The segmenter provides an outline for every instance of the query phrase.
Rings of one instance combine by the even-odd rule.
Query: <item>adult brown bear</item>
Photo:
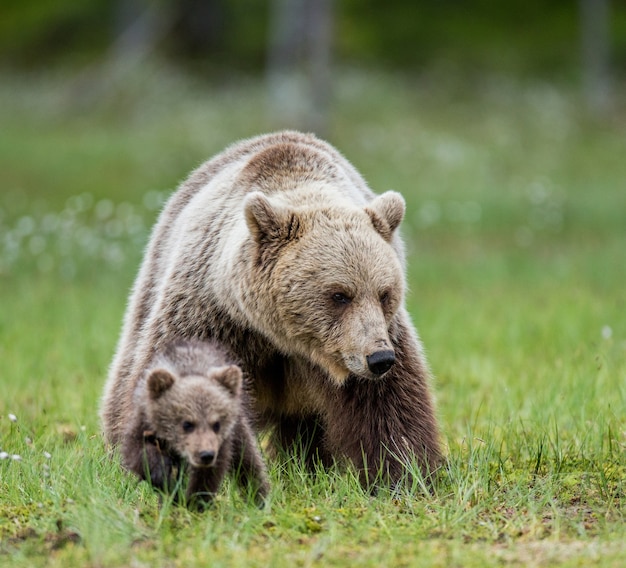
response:
[[[132,409],[133,392],[144,368],[162,346],[178,338],[217,339],[233,352],[246,374],[246,383],[260,424],[272,428],[274,442],[289,451],[296,442],[325,462],[346,457],[356,465],[365,481],[381,475],[394,484],[404,475],[406,462],[415,458],[426,474],[438,466],[441,457],[437,424],[429,383],[429,374],[422,347],[404,306],[405,275],[403,247],[397,229],[404,215],[405,203],[400,194],[390,191],[376,197],[350,163],[335,148],[311,135],[285,131],[239,142],[196,169],[167,203],[155,227],[127,308],[123,330],[104,394],[102,413],[105,436],[112,445],[119,444]]]

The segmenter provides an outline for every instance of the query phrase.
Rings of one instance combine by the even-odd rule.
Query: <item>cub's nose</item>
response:
[[[382,351],[377,351],[366,357],[367,364],[370,371],[376,375],[381,375],[388,371],[395,362],[395,355],[393,350],[380,350]]]
[[[208,466],[212,465],[215,459],[216,453],[213,451],[200,451],[199,456],[200,462],[204,465]]]

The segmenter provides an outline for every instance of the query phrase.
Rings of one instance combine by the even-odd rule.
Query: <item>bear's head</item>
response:
[[[205,376],[196,375],[180,376],[166,368],[156,368],[149,371],[146,382],[147,391],[146,412],[148,421],[155,432],[156,437],[165,441],[169,449],[184,459],[193,467],[210,467],[215,465],[222,442],[230,436],[240,413],[240,397],[242,385],[242,371],[237,365],[212,368]]]
[[[261,330],[285,352],[299,354],[323,369],[340,385],[351,375],[372,379],[382,377],[394,364],[396,356],[389,332],[395,315],[403,303],[404,274],[397,250],[393,245],[395,232],[404,216],[405,202],[400,194],[390,191],[377,197],[364,207],[312,204],[296,209],[260,192],[253,192],[246,197],[245,208],[246,221],[254,242],[252,263],[254,296],[250,298],[259,315],[256,319]]]

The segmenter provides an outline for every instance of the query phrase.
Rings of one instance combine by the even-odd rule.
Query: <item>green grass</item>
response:
[[[338,83],[330,139],[364,174],[375,190],[398,189],[408,200],[404,230],[409,256],[409,307],[427,349],[434,375],[448,463],[429,494],[419,486],[398,494],[383,491],[374,498],[362,492],[351,472],[332,470],[309,474],[289,459],[269,461],[273,489],[269,506],[259,512],[228,483],[212,509],[201,515],[160,503],[150,488],[124,473],[103,447],[97,416],[99,399],[120,328],[127,295],[160,201],[195,165],[238,138],[284,126],[265,118],[262,85],[241,80],[222,85],[203,85],[161,70],[121,89],[95,107],[80,107],[71,76],[1,77],[0,90],[0,450],[9,455],[0,461],[0,565],[25,566],[438,566],[622,566],[625,555],[626,403],[626,164],[623,141],[625,113],[619,108],[608,125],[586,119],[570,89],[497,79],[463,92],[450,81],[429,84],[392,77],[344,73]]]

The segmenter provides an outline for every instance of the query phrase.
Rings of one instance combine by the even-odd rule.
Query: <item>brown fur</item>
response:
[[[207,339],[214,336],[235,354],[242,365],[258,417],[273,429],[274,442],[288,449],[299,439],[324,461],[346,457],[371,479],[381,470],[393,483],[402,477],[407,459],[416,458],[425,471],[432,471],[440,462],[440,448],[428,369],[421,345],[404,306],[404,251],[397,229],[404,215],[404,200],[395,191],[376,196],[346,159],[331,146],[310,135],[284,131],[240,142],[198,168],[170,199],[156,225],[130,300],[122,335],[105,390],[102,413],[105,434],[110,444],[120,443],[136,383],[155,350],[175,337]]]
[[[188,469],[187,503],[194,508],[212,500],[227,472],[236,473],[242,483],[252,483],[259,503],[268,495],[268,484],[265,466],[248,421],[242,390],[242,370],[232,363],[222,348],[214,342],[183,341],[168,345],[149,364],[135,388],[132,411],[121,444],[122,464],[143,479],[149,479],[154,487],[164,490],[171,490],[175,484],[176,472],[182,467]]]

